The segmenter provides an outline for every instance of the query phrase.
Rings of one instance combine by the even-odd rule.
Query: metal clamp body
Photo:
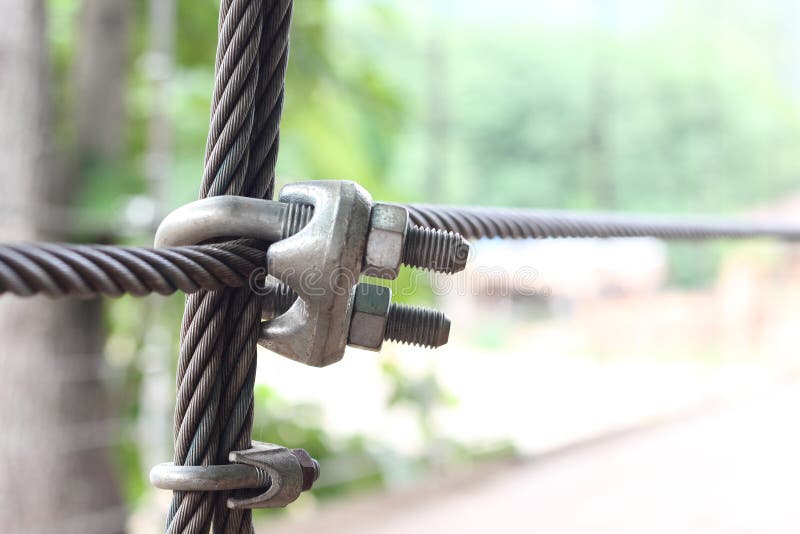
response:
[[[263,317],[259,344],[290,359],[313,366],[323,367],[341,360],[348,343],[370,350],[379,350],[384,337],[434,347],[446,342],[449,323],[441,321],[438,313],[431,310],[410,311],[400,307],[387,307],[390,295],[381,300],[382,316],[369,306],[370,299],[353,300],[360,273],[390,279],[396,278],[401,263],[451,273],[463,269],[469,247],[460,235],[410,225],[407,208],[396,205],[373,203],[369,194],[356,183],[345,181],[311,181],[291,184],[283,187],[278,202],[231,196],[212,197],[191,203],[176,210],[165,218],[156,234],[156,247],[188,245],[225,237],[244,237],[260,239],[270,243],[266,256],[269,275],[265,283],[280,299],[273,298]]]
[[[229,461],[249,465],[258,469],[263,469],[269,476],[271,482],[265,491],[250,497],[232,497],[227,500],[228,508],[236,509],[284,507],[297,499],[304,489],[304,480],[303,467],[297,457],[288,449],[282,446],[265,443],[254,442],[252,448],[242,451],[234,451],[229,454]]]
[[[281,191],[280,202],[231,196],[213,197],[193,202],[174,211],[165,218],[156,234],[155,247],[191,245],[221,237],[252,237],[272,243],[267,253],[268,272],[294,291],[299,297],[287,312],[265,323],[262,328],[260,345],[296,361],[319,367],[335,363],[343,357],[348,338],[352,289],[356,285],[362,266],[370,224],[372,200],[368,192],[355,183],[346,181],[312,181],[287,185]],[[307,224],[295,234],[287,237],[285,231],[291,204],[313,206],[313,214]]]
[[[259,343],[266,348],[300,362],[317,367],[327,366],[342,359],[348,339],[351,308],[351,293],[361,272],[370,220],[372,201],[370,196],[363,188],[352,182],[317,181],[291,184],[284,187],[280,195],[280,201],[314,205],[314,215],[306,226],[296,234],[273,244],[267,252],[268,272],[293,289],[299,297],[286,313],[263,324]]]
[[[153,468],[150,473],[150,482],[157,488],[176,491],[215,491],[258,490],[254,495],[252,491],[248,496],[237,495],[228,499],[227,506],[235,509],[284,507],[297,499],[302,492],[310,489],[319,475],[319,464],[302,449],[288,449],[282,446],[268,443],[253,442],[253,446],[248,450],[231,452],[229,457],[231,465],[192,466],[176,466],[172,463],[162,463]]]

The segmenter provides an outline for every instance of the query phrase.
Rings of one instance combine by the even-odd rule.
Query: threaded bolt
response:
[[[408,266],[436,271],[448,274],[452,274],[463,271],[466,265],[470,249],[469,243],[460,234],[444,230],[417,226],[409,222],[402,254],[402,263]],[[313,217],[314,207],[306,204],[289,202],[283,215],[281,225],[282,239],[288,238],[303,229]]]
[[[262,320],[271,320],[287,312],[298,298],[297,293],[289,286],[271,276],[267,276],[262,287],[257,288],[260,294],[268,298],[262,299]]]
[[[405,265],[451,274],[459,272],[465,268],[470,248],[469,243],[459,234],[448,231],[409,224],[404,247],[402,260]]]
[[[386,327],[384,333],[384,339],[429,348],[436,348],[448,343],[451,323],[444,313],[423,307],[398,304],[392,304],[388,311]]]
[[[281,225],[282,239],[285,239],[297,233],[306,226],[313,216],[314,210],[313,205],[291,202],[286,204],[286,208],[281,219]]]

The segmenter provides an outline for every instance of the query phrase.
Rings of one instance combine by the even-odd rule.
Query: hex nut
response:
[[[353,303],[348,343],[351,346],[373,351],[380,351],[383,342],[391,300],[391,288],[364,283],[360,283],[354,288]]]
[[[404,207],[395,205],[376,203],[373,207],[371,213],[369,234],[367,239],[363,269],[365,275],[388,279],[395,279],[398,274],[402,260],[409,218],[408,211]]]
[[[298,459],[303,475],[303,482],[302,491],[307,491],[311,489],[314,483],[319,478],[320,472],[320,465],[305,449],[291,449],[291,453]]]

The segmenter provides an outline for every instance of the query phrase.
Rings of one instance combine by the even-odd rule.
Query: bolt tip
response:
[[[466,267],[470,251],[470,245],[468,241],[459,235],[460,241],[456,247],[454,255],[453,269],[453,273],[457,273],[463,271]]]
[[[387,319],[385,334],[385,339],[398,342],[430,348],[437,348],[447,343],[449,339],[450,321],[442,312],[421,307],[398,304],[393,304],[390,308]]]
[[[462,271],[466,265],[470,249],[469,244],[460,234],[445,230],[411,225],[408,230],[403,257],[403,263],[409,266],[432,270],[437,272],[452,274]]]
[[[433,348],[438,348],[448,343],[449,339],[451,325],[451,321],[445,316],[443,316],[442,324],[440,328]]]
[[[318,461],[317,460],[312,458],[313,463],[314,467],[314,474],[313,481],[315,482],[319,479],[321,472],[321,467]]]

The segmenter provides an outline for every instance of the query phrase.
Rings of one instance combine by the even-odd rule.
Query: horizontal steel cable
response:
[[[250,240],[239,240],[218,244],[177,247],[158,249],[135,247],[50,243],[0,244],[0,294],[8,293],[24,297],[40,294],[53,298],[72,296],[87,298],[99,295],[117,297],[127,294],[143,296],[153,293],[167,295],[180,291],[191,294],[203,289],[213,291],[228,287],[241,287],[247,285],[251,276],[263,271],[266,246]]]
[[[769,223],[723,218],[675,217],[644,215],[633,215],[507,208],[465,207],[414,204],[403,204],[409,211],[411,222],[419,226],[433,227],[458,233],[468,239],[491,238],[517,239],[528,238],[633,237],[650,237],[685,240],[728,238],[750,238],[767,237],[788,240],[800,240],[800,221],[796,224]]]
[[[253,275],[264,272],[266,245],[249,240],[239,240],[218,244],[164,248],[129,247],[51,243],[0,244],[0,294],[9,293],[19,296],[45,295],[53,298],[70,296],[85,297],[100,295],[118,297],[124,294],[142,296],[154,293],[166,295],[179,291],[192,294],[202,290],[214,291],[227,287],[245,287]],[[471,239],[502,238],[651,237],[670,239],[754,238],[767,237],[789,240],[800,240],[800,225],[751,222],[729,219],[659,217],[497,208],[453,207],[407,204],[412,222],[417,225],[452,231]]]

